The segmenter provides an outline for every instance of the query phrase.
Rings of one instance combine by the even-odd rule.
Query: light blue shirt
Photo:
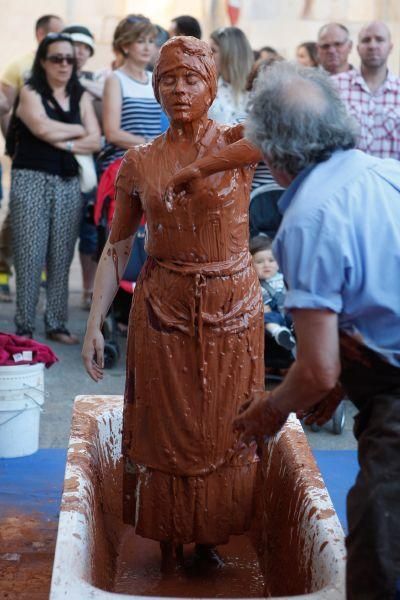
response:
[[[338,314],[340,329],[357,336],[367,346],[380,354],[393,365],[400,367],[400,164],[397,160],[372,157],[358,150],[336,151],[330,159],[300,173],[281,197],[279,207],[284,216],[273,245],[273,250],[288,287],[285,303],[286,309],[330,309]]]

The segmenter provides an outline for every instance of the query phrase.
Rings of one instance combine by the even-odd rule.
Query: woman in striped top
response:
[[[124,64],[106,79],[103,100],[103,127],[106,138],[106,145],[99,161],[102,172],[113,162],[124,154],[126,150],[133,146],[145,143],[161,133],[161,108],[154,95],[151,78],[151,72],[146,69],[154,51],[154,40],[156,33],[155,27],[148,18],[141,15],[129,15],[118,24],[114,34],[113,47],[124,56]]]

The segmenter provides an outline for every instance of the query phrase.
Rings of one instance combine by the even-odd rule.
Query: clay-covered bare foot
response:
[[[170,542],[160,542],[161,556],[161,572],[168,575],[174,572],[176,567],[176,560],[174,554],[174,545]]]
[[[196,544],[194,554],[194,563],[201,563],[205,565],[217,568],[221,568],[224,566],[224,562],[222,558],[218,552],[215,546],[203,544]]]
[[[183,566],[184,561],[183,544],[174,544],[171,542],[160,542],[161,556],[161,569],[162,573],[167,574],[171,574],[178,568]]]
[[[175,553],[176,561],[177,565],[181,567],[184,566],[184,557],[183,544],[177,544],[175,547]]]

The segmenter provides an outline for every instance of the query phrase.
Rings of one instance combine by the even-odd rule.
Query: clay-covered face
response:
[[[208,109],[211,104],[211,99],[209,87],[200,74],[189,66],[178,66],[161,74],[159,85],[159,92],[161,103],[164,109],[171,121],[191,122],[200,118],[207,113]]]

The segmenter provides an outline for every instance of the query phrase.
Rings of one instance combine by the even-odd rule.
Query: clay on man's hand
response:
[[[248,444],[255,439],[261,439],[266,436],[270,437],[279,431],[287,420],[289,413],[284,413],[272,403],[272,397],[271,392],[263,392],[265,393],[255,395],[251,401],[245,404],[242,408],[243,412],[234,420],[234,429],[240,432],[242,441]]]
[[[308,425],[317,424],[319,427],[331,419],[336,409],[345,396],[345,392],[340,383],[337,383],[335,387],[319,402],[309,409],[297,412],[297,417],[300,419],[304,419],[305,424]]]

